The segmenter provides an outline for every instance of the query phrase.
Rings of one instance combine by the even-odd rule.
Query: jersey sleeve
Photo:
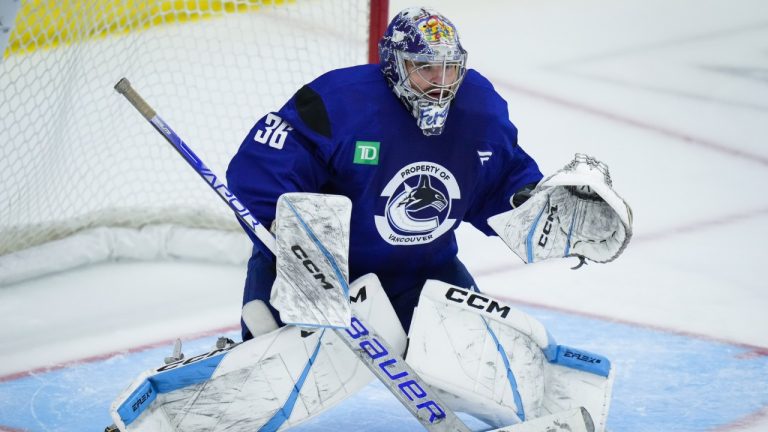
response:
[[[474,192],[473,203],[464,219],[488,236],[497,235],[486,222],[489,217],[511,209],[510,199],[513,194],[528,185],[538,183],[543,176],[533,158],[526,153],[517,143],[517,129],[506,118],[500,132],[487,143],[494,149],[494,155],[483,174],[479,188]]]
[[[328,168],[320,153],[318,146],[305,136],[278,113],[273,112],[266,115],[255,124],[243,141],[239,149],[230,162],[227,171],[227,182],[230,189],[254,216],[260,222],[269,228],[274,220],[278,196],[288,192],[319,192],[328,178]],[[246,228],[247,234],[255,241],[255,236]]]

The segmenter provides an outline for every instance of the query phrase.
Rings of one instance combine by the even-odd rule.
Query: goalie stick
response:
[[[378,333],[353,315],[348,329],[333,329],[339,337],[369,369],[417,419],[427,430],[442,432],[450,431],[469,432],[470,430],[437,396],[436,392],[396,353],[391,348]],[[156,113],[133,88],[127,78],[122,78],[114,87],[116,91],[124,96],[155,128],[235,213],[238,217],[272,253],[275,254],[275,239],[263,225],[256,220],[239,200],[227,187]]]

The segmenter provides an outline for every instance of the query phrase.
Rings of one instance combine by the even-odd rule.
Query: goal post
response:
[[[370,13],[368,37],[368,63],[379,63],[378,42],[385,32],[389,21],[389,0],[370,0]]]
[[[328,0],[28,0],[20,4],[0,65],[0,286],[58,270],[112,258],[184,258],[233,261],[247,260],[249,242],[234,218],[160,140],[112,90],[115,80],[127,75],[179,129],[215,171],[222,172],[257,118],[280,107],[301,85],[328,70],[376,60],[375,45],[387,22],[388,1]],[[210,243],[209,256],[199,255],[201,241]]]

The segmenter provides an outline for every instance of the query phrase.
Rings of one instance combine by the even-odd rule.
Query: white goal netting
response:
[[[124,76],[212,169],[223,176],[229,160],[255,121],[267,112],[278,108],[304,83],[327,70],[367,62],[369,11],[368,2],[352,0],[283,1],[227,0],[177,0],[155,1],[121,0],[22,1],[0,68],[0,284],[37,274],[39,270],[24,270],[21,275],[3,277],[31,259],[28,252],[57,246],[54,255],[83,253],[121,257],[120,245],[132,244],[124,254],[131,259],[160,254],[199,254],[199,245],[170,239],[167,229],[152,233],[157,227],[183,227],[244,237],[232,214],[151,126],[112,87]],[[109,233],[107,246],[65,242],[73,236],[105,232],[141,232],[134,240],[119,240]],[[171,252],[146,251],[163,245],[175,241],[178,248]]]

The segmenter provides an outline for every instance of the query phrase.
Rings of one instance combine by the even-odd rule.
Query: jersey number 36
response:
[[[254,135],[254,141],[264,144],[267,144],[271,147],[278,149],[282,149],[287,135],[293,128],[286,122],[275,114],[270,113],[266,116],[265,123],[265,129],[256,131]]]

